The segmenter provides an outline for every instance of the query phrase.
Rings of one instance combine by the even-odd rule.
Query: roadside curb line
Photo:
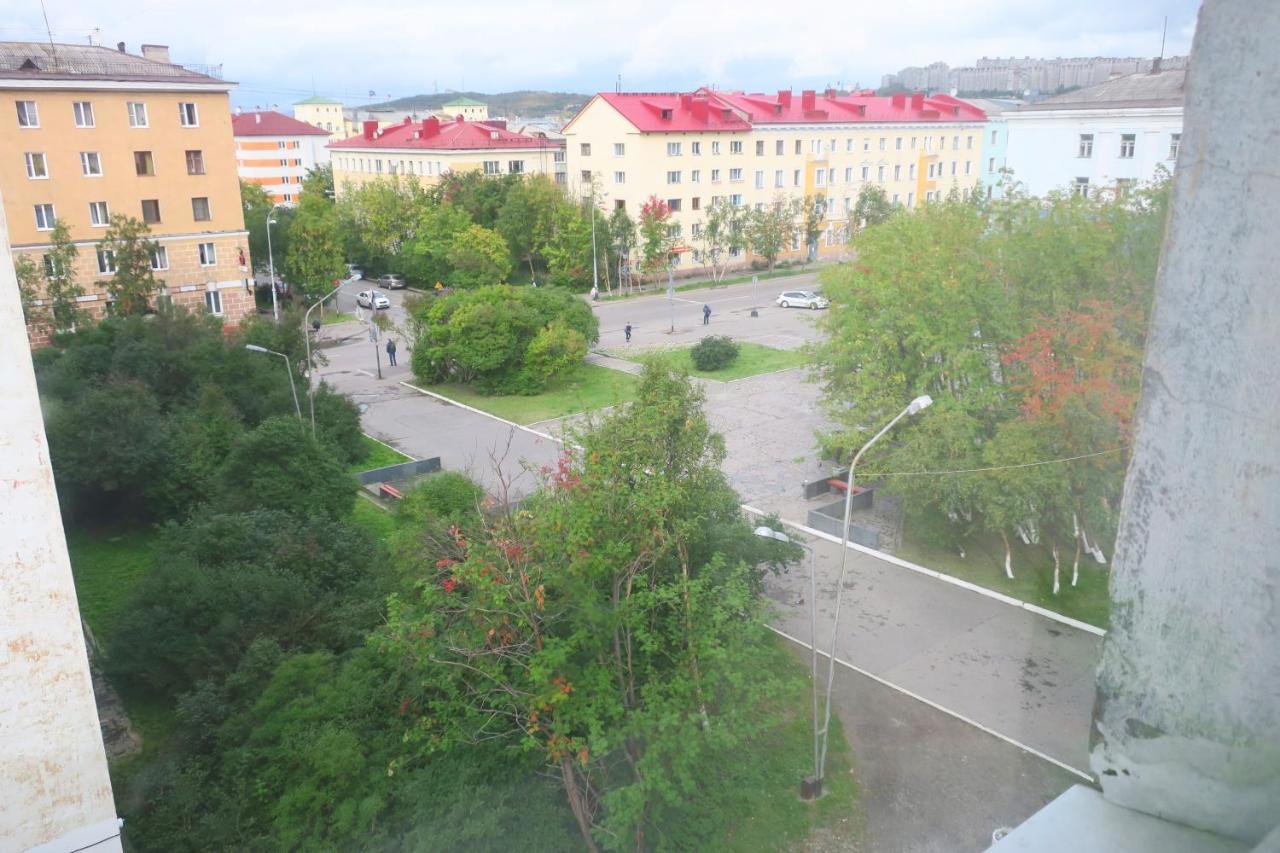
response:
[[[371,440],[395,452],[407,457],[411,461],[422,461],[417,458],[390,444],[366,432],[362,431],[362,435]]]
[[[866,547],[850,541],[847,547],[886,562],[930,577],[1038,615],[1100,637],[1106,636],[1106,630],[1024,601],[994,591],[970,582],[918,565],[882,551]],[[840,545],[841,539],[803,524],[782,518],[783,523],[806,534]],[[742,509],[759,517],[771,514],[743,503]]]
[[[425,395],[449,404],[500,422],[514,428],[563,445],[561,440],[551,435],[508,420],[496,415],[468,405],[440,394],[423,389],[406,381],[401,381],[399,384]]]
[[[835,662],[882,685],[901,693],[1012,745],[1032,755],[1071,773],[1092,784],[1097,784],[1092,775],[1076,768],[965,716],[844,660],[836,656]],[[770,625],[768,630],[808,650],[812,650],[813,646],[777,628]],[[818,649],[818,654],[824,657],[829,657],[828,652]]]

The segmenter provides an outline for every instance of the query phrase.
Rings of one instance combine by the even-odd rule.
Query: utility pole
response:
[[[371,341],[374,345],[376,366],[377,366],[377,377],[380,381],[382,378],[380,353],[378,344],[379,340],[379,330],[376,321],[377,316],[376,311],[375,307],[371,315],[369,336]]]
[[[674,300],[674,292],[675,294],[673,275],[673,265],[669,257],[668,266],[668,287],[667,292],[670,309],[670,334],[674,334],[674,321],[675,317]]]

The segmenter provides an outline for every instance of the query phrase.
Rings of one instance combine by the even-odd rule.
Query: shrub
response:
[[[698,370],[709,371],[716,371],[726,367],[736,360],[739,354],[739,347],[732,339],[726,336],[708,336],[692,347],[690,354],[692,362]]]
[[[397,508],[402,518],[420,520],[431,517],[456,521],[476,514],[478,506],[485,496],[484,490],[464,475],[456,472],[441,472],[427,478],[408,492]]]
[[[227,512],[242,512],[260,508],[279,509],[298,516],[322,515],[338,518],[349,514],[355,495],[357,483],[334,458],[328,447],[313,439],[295,416],[277,416],[268,419],[236,441],[219,472],[213,503],[216,509]]]

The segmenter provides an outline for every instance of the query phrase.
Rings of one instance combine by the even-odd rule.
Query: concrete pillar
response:
[[[1200,15],[1188,76],[1185,122],[1145,364],[1134,455],[1129,469],[1111,580],[1112,622],[1099,672],[1092,765],[1112,803],[1253,843],[1280,821],[1280,274],[1280,170],[1276,167],[1280,124],[1280,4],[1240,0],[1205,0]]]
[[[0,540],[0,850],[120,852],[119,829],[91,682],[85,645],[8,238],[7,224],[0,198],[0,519],[4,520]]]

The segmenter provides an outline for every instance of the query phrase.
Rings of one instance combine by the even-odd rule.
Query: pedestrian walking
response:
[[[628,322],[624,328],[625,338],[626,342],[630,342],[632,335],[632,325]]]
[[[390,366],[396,366],[396,361],[397,345],[393,339],[388,338],[385,348],[389,359]]]
[[[712,311],[709,304],[704,304],[702,311],[703,315],[703,325],[709,325],[709,321]]]
[[[599,292],[597,287],[593,285],[590,294],[592,301],[598,301]]]

